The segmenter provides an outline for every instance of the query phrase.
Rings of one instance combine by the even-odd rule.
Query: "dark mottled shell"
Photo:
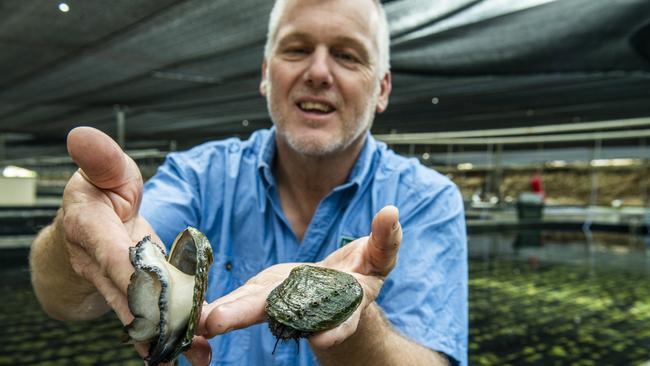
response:
[[[333,328],[349,318],[362,301],[363,295],[362,287],[352,275],[332,269],[307,265],[301,265],[293,269],[288,278],[284,281],[269,294],[266,304],[266,311],[269,318],[269,326],[273,334],[279,339],[287,339],[305,337],[312,333]]]

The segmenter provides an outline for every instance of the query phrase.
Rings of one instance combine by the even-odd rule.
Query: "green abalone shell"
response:
[[[199,319],[207,287],[209,267],[214,259],[209,241],[201,232],[189,226],[177,236],[169,255],[165,257],[164,251],[160,245],[155,243],[147,236],[135,246],[130,249],[130,259],[135,270],[130,280],[127,293],[128,306],[135,319],[125,327],[126,341],[130,343],[149,342],[149,353],[145,359],[148,365],[153,366],[174,360],[180,353],[190,348],[195,329]]]
[[[363,288],[351,274],[327,268],[308,265],[301,265],[293,269],[288,277],[268,295],[266,303],[266,310],[269,320],[269,326],[274,336],[282,340],[306,337],[315,332],[326,330],[336,327],[352,315],[363,299]]]

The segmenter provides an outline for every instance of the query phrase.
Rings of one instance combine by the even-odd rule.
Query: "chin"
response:
[[[287,145],[297,152],[304,155],[312,157],[319,157],[331,155],[342,151],[346,145],[343,140],[330,137],[328,138],[323,138],[323,136],[304,135],[298,136],[293,136],[289,133],[285,138]]]

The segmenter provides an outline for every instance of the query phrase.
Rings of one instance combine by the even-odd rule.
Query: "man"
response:
[[[205,364],[212,350],[212,364],[435,365],[466,363],[467,311],[467,266],[462,201],[454,185],[436,173],[390,152],[368,134],[375,113],[386,109],[391,88],[388,66],[388,30],[381,4],[372,0],[278,0],[271,15],[260,89],[267,101],[274,129],[255,132],[247,141],[229,140],[204,144],[187,152],[171,154],[142,192],[142,180],[136,165],[103,133],[86,127],[73,130],[68,137],[68,150],[80,168],[65,188],[63,206],[53,224],[42,231],[34,243],[31,258],[34,288],[46,312],[59,319],[89,319],[114,309],[124,323],[132,319],[124,298],[132,268],[127,257],[128,247],[147,234],[168,245],[179,231],[191,224],[209,237],[215,254],[204,311],[191,350],[185,354],[193,364]],[[351,272],[364,287],[364,300],[349,320],[337,327],[300,341],[300,352],[292,341],[283,343],[271,354],[275,340],[265,324],[264,306],[266,297],[300,261]],[[399,224],[397,207],[401,210],[403,227]]]

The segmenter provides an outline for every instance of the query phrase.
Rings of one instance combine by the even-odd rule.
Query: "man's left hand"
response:
[[[377,297],[386,277],[395,266],[402,237],[402,232],[397,208],[393,206],[386,206],[375,215],[370,236],[357,239],[334,252],[322,261],[314,264],[319,266],[331,268],[349,273],[356,277],[364,291],[363,301],[351,317],[335,328],[314,334],[308,338],[313,348],[326,349],[342,342],[355,333],[362,313]],[[227,295],[205,305],[198,329],[198,334],[207,338],[266,321],[265,305],[266,299],[270,292],[289,276],[290,270],[303,263],[284,263],[269,267],[252,278],[239,288]]]

